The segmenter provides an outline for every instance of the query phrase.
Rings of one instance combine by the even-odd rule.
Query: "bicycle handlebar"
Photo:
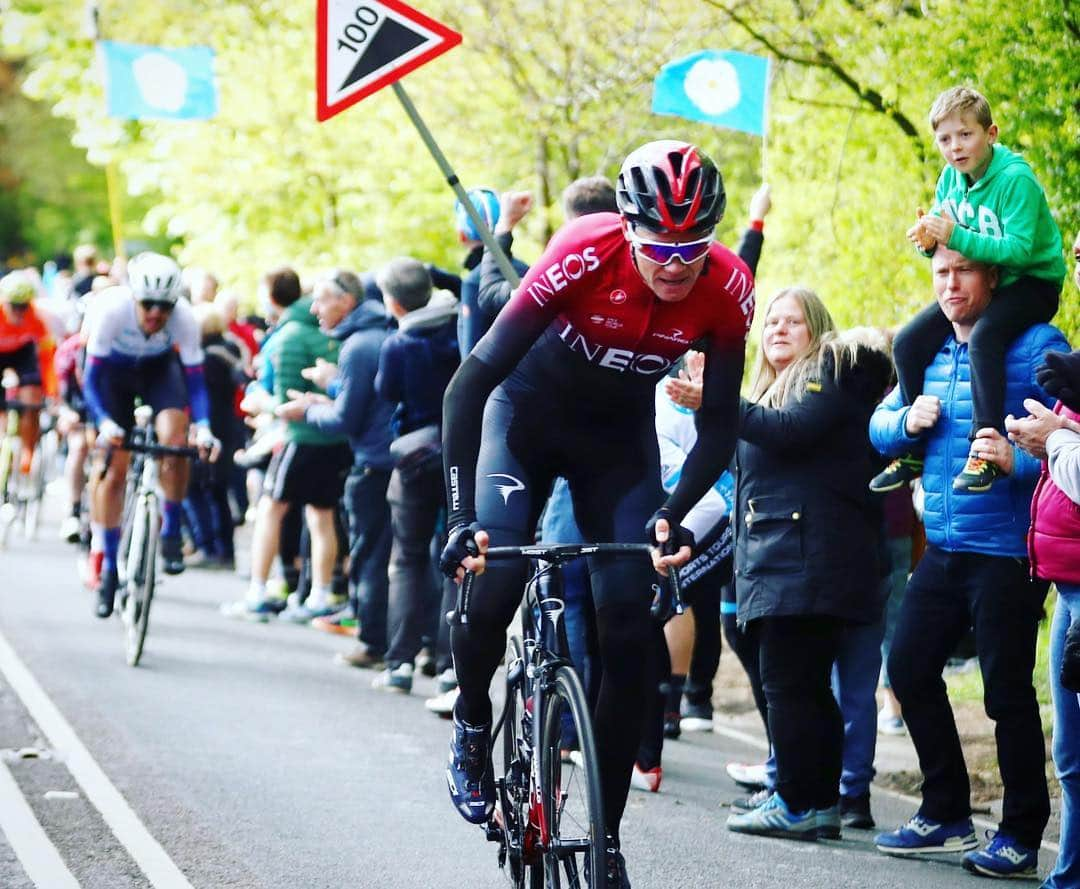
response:
[[[491,547],[484,554],[487,559],[494,561],[530,558],[540,559],[553,565],[561,565],[574,559],[590,555],[650,555],[652,548],[649,544],[617,543],[582,543],[578,544],[563,544]],[[653,617],[664,622],[674,614],[681,614],[685,610],[681,596],[681,587],[677,570],[670,570],[661,589],[659,601],[652,606]],[[467,571],[459,589],[455,608],[445,616],[450,625],[467,625],[475,573]]]

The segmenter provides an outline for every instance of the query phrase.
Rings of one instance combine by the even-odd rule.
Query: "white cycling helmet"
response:
[[[128,283],[136,301],[157,301],[176,304],[181,292],[181,272],[179,266],[172,258],[152,252],[143,252],[134,257],[128,264]]]

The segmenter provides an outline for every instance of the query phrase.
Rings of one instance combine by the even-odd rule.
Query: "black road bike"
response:
[[[497,804],[485,828],[487,839],[498,844],[498,863],[508,871],[514,889],[586,889],[588,876],[605,873],[605,826],[598,762],[590,708],[581,680],[571,662],[563,617],[565,607],[561,567],[568,561],[591,555],[648,558],[650,547],[644,544],[565,544],[490,548],[485,555],[488,560],[525,559],[538,560],[526,587],[521,609],[522,634],[512,636],[508,644],[504,709],[493,729],[493,750],[501,750],[501,762],[495,757]],[[654,615],[682,610],[676,571],[671,572],[668,583],[655,586]],[[467,623],[474,575],[467,573],[459,592],[457,608],[447,616],[451,622]]]

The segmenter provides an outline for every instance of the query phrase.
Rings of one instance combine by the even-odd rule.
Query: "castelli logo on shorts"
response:
[[[538,305],[543,306],[558,292],[564,289],[572,282],[578,281],[587,273],[595,271],[601,265],[595,247],[590,245],[578,253],[569,253],[543,270],[525,291]]]
[[[621,289],[617,289],[612,291],[609,298],[611,303],[616,305],[620,305],[626,302],[628,298],[627,293]]]

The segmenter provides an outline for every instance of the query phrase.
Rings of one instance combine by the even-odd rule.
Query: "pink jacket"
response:
[[[1072,501],[1050,478],[1046,462],[1044,460],[1040,478],[1031,502],[1031,525],[1028,538],[1028,546],[1032,575],[1042,579],[1080,585],[1080,505]],[[1080,414],[1064,407],[1060,402],[1055,407],[1055,413],[1061,414],[1080,422]]]

